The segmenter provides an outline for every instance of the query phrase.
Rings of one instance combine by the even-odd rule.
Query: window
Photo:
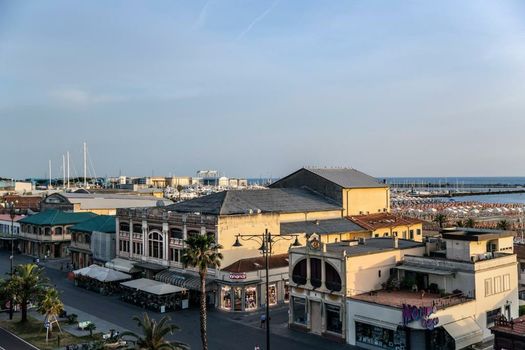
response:
[[[171,248],[170,251],[170,260],[176,262],[180,262],[180,250],[175,248]]]
[[[140,224],[133,224],[133,233],[138,234],[142,234],[142,225]]]
[[[234,287],[234,311],[242,311],[242,288],[240,287]]]
[[[231,287],[227,286],[222,286],[221,291],[221,307],[224,309],[231,310],[232,305],[231,300]]]
[[[129,230],[129,224],[127,223],[122,222],[124,223],[120,223],[120,231],[124,231],[128,232]]]
[[[417,231],[416,231],[418,236],[421,235],[421,229],[417,229]]]
[[[492,278],[488,278],[487,280],[486,278],[484,282],[485,286],[485,296],[489,296],[493,294],[492,283]]]
[[[330,264],[326,262],[325,263],[325,282],[326,288],[332,291],[340,291],[341,289],[341,279],[339,274],[335,268]]]
[[[143,244],[139,242],[133,242],[133,254],[137,254],[139,255],[143,254]]]
[[[293,322],[298,324],[302,324],[305,325],[307,320],[306,315],[306,304],[305,299],[296,297],[292,297],[293,310],[292,308],[293,314]]]
[[[86,234],[84,235],[85,239],[85,243],[87,244],[90,244],[91,242],[91,236],[90,234]]]
[[[503,292],[502,291],[502,280],[501,276],[498,276],[494,277],[494,292],[495,294]]]
[[[290,294],[289,282],[287,281],[285,281],[284,284],[284,302],[287,303],[289,302]]]
[[[150,233],[148,242],[149,244],[149,256],[154,258],[163,259],[163,236],[159,232],[153,231],[154,232]]]
[[[56,227],[54,231],[55,235],[62,235],[63,233],[63,228],[61,227]]]
[[[277,289],[275,284],[271,284],[273,285],[269,285],[269,305],[276,305],[277,303]]]
[[[313,287],[316,288],[320,287],[322,283],[321,276],[321,260],[317,258],[310,258],[310,282]]]
[[[378,276],[380,279],[381,275],[381,270],[378,270]]]
[[[374,237],[377,238],[379,237],[379,234],[375,234]]]
[[[396,237],[398,236],[398,232],[397,231],[393,231],[393,236]]]
[[[257,308],[257,296],[256,287],[254,286],[252,287],[247,287],[245,290],[245,304],[244,306],[245,310],[252,310]],[[270,305],[271,303],[271,287],[273,286],[270,286]]]
[[[414,238],[414,230],[409,230],[409,236],[412,241]]]
[[[170,238],[183,239],[183,231],[181,229],[177,228],[171,228],[170,231]]]
[[[510,289],[510,274],[505,274],[503,277],[503,290],[505,291],[509,291]]]
[[[496,317],[497,319],[500,314],[501,316],[501,310],[502,309],[498,308],[487,312],[486,315],[486,319],[487,327],[489,327],[493,325],[495,321]]]
[[[299,285],[302,285],[306,283],[307,271],[307,263],[306,259],[303,259],[297,263],[296,264],[293,269],[292,274],[292,278],[293,282]]]
[[[341,333],[342,331],[342,324],[340,312],[340,307],[335,305],[325,304],[326,308],[326,330],[332,332],[337,333]]]

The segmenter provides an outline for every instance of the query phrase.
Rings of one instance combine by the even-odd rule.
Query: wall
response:
[[[423,242],[423,223],[416,223],[418,224],[406,225],[402,225],[384,228],[377,229],[372,233],[372,237],[386,237],[384,236],[390,237],[394,235],[394,232],[397,232],[397,237],[404,239],[410,239],[410,230],[414,230],[414,241]],[[420,234],[418,236],[417,231],[419,229]]]
[[[389,191],[389,187],[385,187],[381,188],[362,188],[342,189],[342,204],[345,209],[344,214],[345,216],[365,214],[371,214],[385,211],[390,212]]]
[[[308,221],[330,219],[336,219],[342,217],[342,210],[332,210],[330,211],[309,212],[297,213],[280,213],[280,222],[293,222]]]

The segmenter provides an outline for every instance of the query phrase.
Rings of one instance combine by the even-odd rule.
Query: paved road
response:
[[[58,270],[47,268],[46,273],[61,293],[63,303],[125,328],[138,332],[140,331],[131,317],[142,314],[145,310],[122,301],[116,296],[102,296],[97,293],[79,288],[66,279],[66,273]],[[264,350],[265,331],[259,328],[258,315],[249,316],[222,312],[223,311],[210,311],[208,317],[208,336],[210,349],[252,350],[257,346]],[[316,336],[291,331],[286,327],[287,309],[281,309],[272,312],[272,337],[271,344],[273,349],[300,350],[307,350],[328,349],[332,350],[345,349],[357,349],[346,345],[332,342]],[[199,313],[197,308],[167,313],[181,330],[174,334],[172,338],[189,344],[192,349],[200,349]],[[9,254],[4,251],[0,251],[0,276],[9,270]],[[18,255],[15,258],[15,264],[30,262],[30,258]],[[148,311],[149,316],[157,319],[163,316],[159,313]]]
[[[1,328],[0,329],[0,350],[37,350],[39,349],[29,344],[17,337],[11,333]]]

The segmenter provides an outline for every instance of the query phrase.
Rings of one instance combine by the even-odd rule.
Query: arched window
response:
[[[341,289],[341,278],[339,274],[335,268],[330,264],[326,262],[325,263],[325,282],[326,288],[332,291],[340,291]]]
[[[306,283],[307,275],[307,263],[306,259],[302,259],[294,266],[292,274],[292,278],[293,282],[299,285],[302,285]]]
[[[55,235],[62,235],[63,231],[63,228],[61,227],[56,227],[54,231],[55,231]]]
[[[163,235],[158,232],[154,231],[149,234],[148,242],[149,244],[149,256],[154,258],[163,259]]]
[[[127,231],[125,232],[129,231],[129,224],[124,222],[120,223],[120,231]]]
[[[322,281],[321,276],[322,278],[321,265],[321,260],[317,258],[311,258],[310,261],[310,280],[311,284],[314,288],[318,288],[322,285]]]
[[[51,228],[49,227],[45,227],[44,230],[44,235],[51,235]]]

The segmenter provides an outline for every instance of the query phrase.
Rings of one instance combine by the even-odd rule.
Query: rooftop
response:
[[[348,298],[362,301],[389,306],[398,308],[402,308],[403,304],[406,304],[418,307],[431,307],[435,306],[440,309],[471,301],[471,299],[461,295],[450,295],[442,297],[440,294],[415,292],[404,290],[394,291],[378,290],[348,297]]]
[[[315,233],[320,235],[327,234],[354,232],[368,232],[368,230],[349,220],[343,218],[339,219],[330,219],[324,220],[306,221],[283,223],[280,224],[280,234],[290,234],[301,233],[310,234]]]
[[[358,170],[350,168],[308,168],[307,170],[336,184],[344,188],[360,188],[383,187],[387,187],[387,185],[377,180],[377,179]]]
[[[81,208],[85,210],[96,209],[109,208],[111,209],[116,208],[147,207],[172,204],[172,201],[166,199],[162,199],[151,196],[147,196],[128,194],[100,193],[83,193],[73,192],[71,193],[55,193],[44,199],[44,202],[48,204],[59,204],[65,202],[65,203],[80,204]]]
[[[340,210],[341,207],[329,199],[306,189],[290,188],[273,188],[262,190],[230,190],[216,193],[167,206],[166,209],[178,212],[198,212],[203,214],[220,215],[228,215],[253,213],[262,212],[298,212],[321,211]]]
[[[28,216],[18,221],[24,224],[45,225],[55,225],[74,224],[79,223],[94,217],[97,216],[96,214],[87,212],[74,213],[72,212],[66,212],[55,210],[50,210],[33,215]]]
[[[0,221],[11,221],[11,216],[8,214],[0,214]],[[20,220],[26,216],[22,215],[15,215],[13,221],[16,222]]]
[[[459,240],[468,241],[483,241],[505,237],[512,237],[516,234],[511,231],[489,229],[471,228],[446,228],[441,230],[442,237],[445,239]]]
[[[507,321],[503,319],[497,319],[494,326],[489,329],[494,332],[498,332],[511,334],[520,336],[525,338],[525,315],[517,318],[511,321]]]
[[[85,221],[81,222],[70,227],[70,231],[75,231],[86,232],[90,233],[94,231],[100,232],[111,233],[116,233],[116,222],[114,216],[102,215],[98,216],[94,217]]]
[[[247,258],[241,259],[226,267],[221,269],[224,271],[236,273],[245,272],[249,272],[261,270],[265,268],[265,264],[264,257],[260,256],[261,257],[257,257]],[[269,267],[270,269],[286,267],[289,265],[288,254],[282,254],[270,256],[269,261]]]
[[[423,221],[418,219],[406,217],[397,216],[389,213],[376,213],[374,214],[352,216],[347,218],[352,221],[358,225],[370,230],[375,230],[381,228],[386,228],[404,225],[411,225],[423,223]]]
[[[326,252],[346,252],[346,256],[354,256],[380,253],[386,251],[398,249],[406,249],[426,246],[422,243],[410,240],[398,239],[398,248],[394,248],[394,238],[371,238],[358,243],[357,241],[350,241],[352,242],[345,241],[334,243],[330,243],[326,244]]]

